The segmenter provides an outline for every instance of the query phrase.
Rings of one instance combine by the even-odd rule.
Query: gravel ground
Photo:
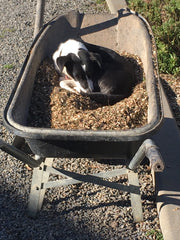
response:
[[[156,239],[156,230],[160,231],[156,208],[151,175],[147,167],[144,171],[142,166],[139,171],[144,215],[144,222],[136,224],[133,223],[129,198],[128,194],[120,193],[116,190],[111,190],[107,188],[96,186],[89,184],[84,184],[63,188],[54,189],[47,191],[43,207],[37,219],[29,219],[26,214],[27,203],[29,194],[32,172],[27,170],[24,165],[9,155],[0,151],[0,207],[1,211],[0,220],[0,239],[13,240],[17,240],[62,239],[72,240],[79,239]],[[33,35],[34,19],[36,1],[31,0],[0,0],[0,41],[0,64],[1,62],[0,75],[1,79],[0,84],[1,99],[0,104],[0,136],[7,142],[12,143],[13,137],[2,125],[2,112],[16,79],[28,50],[31,44]],[[99,11],[106,11],[99,5],[95,5],[95,1],[81,0],[69,1],[63,0],[59,1],[49,0],[46,5],[45,20],[46,22],[59,13],[63,13],[78,7],[81,11],[93,13]],[[87,159],[56,159],[53,165],[67,169],[87,173],[119,167],[113,161],[111,165]],[[113,179],[122,182],[126,185],[127,179],[117,179]],[[151,232],[151,236],[146,235]]]

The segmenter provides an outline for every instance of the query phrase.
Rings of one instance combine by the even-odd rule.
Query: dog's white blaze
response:
[[[85,65],[81,65],[84,71],[86,71],[86,65],[84,64]]]
[[[86,76],[89,89],[92,91],[94,90],[93,81]],[[84,64],[85,65],[81,65],[84,71],[86,71],[86,67],[88,67]]]

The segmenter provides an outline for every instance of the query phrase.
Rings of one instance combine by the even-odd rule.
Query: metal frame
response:
[[[130,192],[132,210],[133,214],[134,222],[138,222],[143,221],[143,217],[141,199],[139,182],[138,175],[135,171],[145,157],[149,158],[150,165],[152,172],[162,172],[164,169],[164,163],[158,148],[155,144],[151,139],[146,139],[142,144],[135,155],[130,162],[127,168],[117,169],[111,171],[96,173],[98,174],[84,175],[73,172],[68,171],[63,169],[57,169],[52,167],[53,158],[41,158],[37,155],[34,159],[25,153],[15,147],[8,144],[1,140],[0,141],[0,149],[6,152],[25,163],[34,168],[33,171],[31,187],[28,206],[28,213],[30,217],[35,217],[42,206],[46,188],[52,188],[61,186],[65,186],[85,182],[96,184],[98,185],[116,189],[122,191]],[[129,186],[124,185],[104,180],[109,178],[126,175],[128,176]],[[62,175],[65,179],[54,181],[48,181],[50,174]]]
[[[159,152],[157,147],[151,139],[148,139],[143,142],[141,146],[133,158],[130,162],[128,167],[94,174],[83,175],[78,173],[72,172],[62,169],[52,168],[53,158],[48,158],[44,159],[40,166],[36,168],[34,168],[33,172],[31,188],[28,207],[28,212],[29,216],[34,218],[42,206],[45,192],[46,188],[51,188],[70,185],[77,184],[84,182],[92,183],[98,185],[107,187],[130,193],[131,204],[134,222],[138,222],[143,221],[143,215],[138,175],[135,171],[136,169],[141,163],[145,156],[149,159],[150,163],[151,169],[156,172],[163,171],[164,165],[162,158]],[[120,176],[122,176],[127,174],[129,186],[121,184],[112,182],[105,180],[110,178]],[[62,179],[54,181],[48,181],[50,174],[54,174],[66,177]]]
[[[34,159],[25,153],[15,147],[8,144],[1,140],[0,141],[0,149],[6,152],[25,163],[29,165],[33,170],[32,180],[28,206],[28,212],[29,216],[34,218],[40,210],[42,206],[46,188],[52,188],[62,186],[66,186],[80,183],[85,182],[91,183],[131,193],[130,194],[131,204],[134,222],[138,222],[143,221],[143,216],[141,199],[139,182],[138,175],[135,171],[141,163],[146,156],[149,160],[152,172],[162,172],[164,169],[164,163],[158,148],[155,144],[151,139],[146,139],[142,144],[130,162],[127,168],[117,169],[105,172],[101,172],[94,174],[85,175],[73,172],[68,171],[63,169],[57,169],[52,167],[53,158],[42,158],[36,155]],[[120,176],[122,176],[127,174],[129,186],[121,184],[112,182],[105,180],[110,178]],[[62,176],[66,178],[60,180],[54,181],[48,181],[50,174],[54,174]]]
[[[129,192],[130,194],[131,203],[134,222],[138,222],[143,221],[143,216],[141,199],[139,182],[138,178],[138,174],[133,171],[126,168],[111,170],[113,171],[102,172],[95,174],[88,175],[84,175],[73,172],[66,171],[62,169],[57,170],[52,167],[53,159],[51,158],[46,158],[44,162],[37,168],[33,169],[33,174],[30,194],[28,208],[28,213],[30,217],[34,218],[42,207],[45,191],[48,188],[52,188],[56,187],[65,186],[87,182],[123,191]],[[128,178],[128,186],[122,184],[111,182],[104,179],[106,179],[118,176],[122,176],[127,174]],[[54,174],[63,176],[65,178],[61,180],[53,181],[48,181],[49,175]]]

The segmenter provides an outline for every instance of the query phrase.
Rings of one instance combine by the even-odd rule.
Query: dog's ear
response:
[[[66,56],[62,56],[58,57],[56,61],[58,68],[58,69],[60,72],[61,73],[62,72],[64,67],[68,61],[69,61],[71,56],[69,54]]]
[[[99,67],[102,68],[102,59],[100,54],[92,52],[90,52],[90,59],[98,64]]]

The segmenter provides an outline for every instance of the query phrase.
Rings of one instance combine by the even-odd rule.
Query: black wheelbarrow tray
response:
[[[33,153],[43,158],[50,157],[72,157],[76,158],[80,157],[95,158],[128,159],[134,155],[144,140],[148,138],[157,131],[163,119],[160,95],[160,86],[158,74],[156,55],[156,50],[152,47],[153,37],[151,30],[147,22],[143,18],[129,10],[125,9],[121,9],[117,15],[108,14],[99,15],[81,14],[76,11],[57,17],[44,26],[36,37],[28,54],[4,112],[4,122],[6,127],[15,135],[25,139]],[[116,131],[114,130],[67,130],[44,128],[29,127],[27,124],[28,110],[30,105],[35,77],[37,70],[44,59],[51,56],[57,48],[60,42],[63,42],[70,38],[80,38],[89,43],[102,46],[120,52],[124,51],[137,56],[142,60],[146,81],[146,86],[148,97],[148,121],[145,126],[133,129]]]

